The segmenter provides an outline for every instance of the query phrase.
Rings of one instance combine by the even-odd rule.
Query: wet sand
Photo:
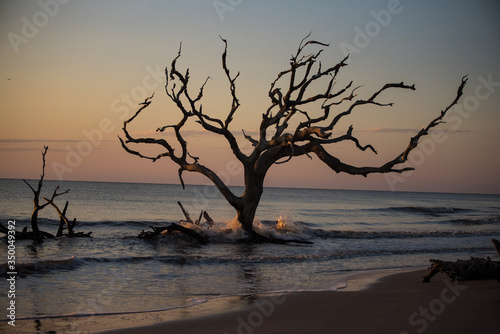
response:
[[[111,334],[160,333],[295,333],[440,333],[498,333],[500,326],[500,284],[496,279],[475,281],[453,282],[444,274],[435,275],[430,283],[421,283],[421,276],[425,275],[425,270],[414,271],[390,275],[377,280],[359,292],[349,289],[327,292],[311,292],[275,295],[267,295],[254,298],[234,299],[231,304],[226,302],[218,306],[211,302],[186,309],[164,312],[92,317],[94,319],[83,318],[41,320],[40,332],[52,330],[56,332],[101,333]],[[21,325],[15,332],[20,334],[25,326]],[[33,319],[29,325],[33,329]]]
[[[497,333],[500,329],[500,283],[494,280],[451,282],[445,274],[437,274],[430,283],[421,283],[421,277],[427,271],[415,271],[406,273],[391,275],[378,280],[362,291],[343,291],[308,293],[268,296],[257,299],[252,306],[244,310],[187,320],[172,321],[145,327],[124,329],[107,333],[122,333],[126,334],[141,333],[312,333],[452,333]]]

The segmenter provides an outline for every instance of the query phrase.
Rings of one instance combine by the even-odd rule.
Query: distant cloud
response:
[[[385,133],[407,133],[416,134],[421,129],[413,128],[389,128],[375,127],[371,127],[373,128],[369,128],[361,130],[356,130],[359,132]],[[452,130],[440,128],[429,129],[430,132],[437,131],[439,131],[447,133],[465,133],[474,132],[471,130]]]
[[[67,152],[66,149],[61,148],[64,144],[72,146],[75,146],[75,143],[79,143],[87,140],[85,139],[78,140],[74,139],[24,139],[20,138],[14,139],[4,138],[0,138],[0,152],[37,152],[42,151],[44,145],[50,146],[50,152]],[[114,142],[114,140],[103,140],[100,142]],[[59,147],[52,147],[51,144],[53,144]],[[103,149],[101,148],[95,148],[98,149]],[[38,146],[33,146],[35,144]]]
[[[27,143],[77,143],[85,140],[87,139],[78,139],[80,140],[74,139],[12,139],[0,138],[0,144],[15,144],[20,143],[18,144]],[[115,140],[103,140],[100,142],[112,142]]]
[[[7,139],[3,138],[2,140],[0,137],[0,144],[4,144],[21,143],[29,143],[40,142],[44,143],[51,142],[68,142],[72,140],[52,140],[32,139]]]
[[[42,151],[44,145],[47,145],[51,143],[78,142],[77,140],[53,140],[31,139],[16,139],[0,138],[0,145],[3,145],[0,148],[0,152],[21,152],[21,151],[25,152]],[[63,151],[62,149],[53,148],[49,149],[54,152]],[[39,143],[39,146],[34,147],[33,144]],[[21,146],[24,144],[29,144],[28,148],[27,146]]]
[[[40,147],[0,147],[0,152],[21,152],[19,151],[30,152],[37,151],[42,152],[44,148]],[[66,152],[66,150],[60,149],[55,149],[51,148],[50,151],[55,152]]]
[[[358,132],[368,132],[387,133],[414,133],[418,132],[418,130],[413,128],[414,129],[406,128],[389,128],[375,127],[371,127],[373,128],[369,128],[362,130],[358,130]]]

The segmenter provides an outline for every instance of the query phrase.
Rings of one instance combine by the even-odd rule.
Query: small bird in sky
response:
[[[10,78],[6,79],[9,81],[12,79]]]

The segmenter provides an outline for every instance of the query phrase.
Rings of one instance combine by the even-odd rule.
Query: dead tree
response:
[[[39,211],[50,205],[54,207],[60,218],[60,224],[56,236],[59,237],[63,235],[63,229],[65,225],[68,232],[67,237],[89,237],[91,233],[81,233],[83,232],[75,233],[73,230],[76,224],[76,218],[71,222],[69,222],[65,215],[68,205],[68,201],[67,201],[62,213],[54,202],[55,198],[61,195],[68,193],[69,189],[62,192],[58,192],[59,186],[56,187],[51,197],[50,198],[42,197],[46,203],[40,205],[40,199],[45,175],[46,155],[48,150],[48,146],[44,146],[44,150],[42,153],[42,173],[38,182],[36,189],[33,187],[24,179],[23,180],[30,188],[34,195],[33,201],[34,207],[31,217],[31,225],[32,231],[27,231],[27,228],[20,232],[16,232],[16,239],[32,239],[37,240],[47,238],[55,238],[53,234],[46,232],[40,230],[38,224],[38,215]],[[3,232],[3,226],[0,226],[0,232]]]
[[[430,129],[441,123],[444,116],[462,95],[467,78],[463,77],[454,100],[414,136],[400,154],[380,166],[359,167],[343,162],[325,148],[330,145],[347,141],[353,143],[358,150],[377,152],[371,144],[362,145],[354,133],[354,129],[351,125],[343,135],[335,136],[332,131],[338,129],[339,123],[362,106],[385,107],[393,104],[378,101],[385,91],[397,89],[415,90],[415,86],[402,83],[386,83],[378,90],[364,98],[358,98],[357,91],[361,86],[353,87],[352,81],[340,88],[336,87],[337,76],[347,64],[348,56],[332,67],[323,67],[319,59],[326,44],[309,39],[310,34],[300,42],[297,52],[290,59],[289,68],[279,73],[270,86],[268,93],[271,105],[263,111],[258,133],[255,138],[243,132],[245,138],[253,147],[253,152],[245,154],[230,127],[240,104],[236,91],[236,83],[239,73],[232,75],[227,64],[227,41],[221,38],[225,46],[222,56],[222,68],[228,81],[231,100],[226,116],[222,118],[207,115],[202,109],[202,100],[207,78],[196,93],[187,87],[191,79],[189,69],[181,72],[177,63],[181,55],[181,47],[171,64],[170,69],[166,69],[166,93],[180,112],[179,122],[159,127],[156,132],[173,131],[176,139],[172,141],[159,137],[135,138],[129,131],[128,126],[151,104],[153,96],[147,98],[133,116],[123,123],[124,139],[120,138],[123,147],[128,153],[154,161],[167,157],[179,166],[178,173],[181,183],[184,188],[183,171],[200,173],[210,179],[231,206],[235,209],[239,222],[251,241],[271,241],[257,234],[253,229],[255,214],[264,189],[264,180],[268,171],[273,165],[289,162],[293,157],[314,155],[334,171],[363,176],[374,173],[403,173],[414,168],[401,166],[406,162],[411,151],[418,146],[420,138],[428,134]],[[205,130],[225,138],[235,157],[243,165],[245,190],[242,196],[235,195],[215,172],[189,153],[188,144],[184,137],[183,128],[189,119],[194,119]],[[130,145],[155,144],[164,152],[154,156],[134,150]],[[312,87],[316,87],[326,78],[324,90],[315,93]],[[314,115],[310,109],[315,107],[321,109]]]
[[[50,199],[47,200],[48,203],[40,204],[40,196],[43,184],[45,167],[46,163],[45,157],[49,146],[44,146],[44,150],[42,153],[42,173],[40,176],[36,190],[24,179],[23,180],[29,187],[32,191],[34,195],[33,201],[34,207],[31,217],[31,222],[32,232],[35,238],[53,238],[54,236],[49,233],[41,231],[38,226],[38,214],[40,210],[44,209],[47,205],[52,204],[55,198],[61,195],[68,193],[69,189],[63,192],[58,193],[59,187],[56,187]]]

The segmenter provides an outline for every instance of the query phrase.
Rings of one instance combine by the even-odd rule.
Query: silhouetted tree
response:
[[[42,153],[42,173],[38,182],[36,189],[33,187],[24,179],[23,180],[33,192],[33,203],[34,207],[31,216],[31,223],[32,231],[28,232],[26,227],[22,232],[16,232],[16,239],[33,239],[54,238],[55,236],[50,233],[46,232],[40,230],[38,224],[38,213],[47,206],[50,205],[55,209],[59,216],[60,222],[56,236],[59,237],[63,236],[64,227],[66,227],[67,231],[66,237],[90,237],[91,232],[86,233],[80,232],[74,232],[74,228],[76,224],[76,217],[71,223],[66,216],[68,204],[67,200],[62,213],[54,201],[56,197],[68,193],[69,189],[63,192],[58,193],[59,187],[58,185],[50,198],[42,197],[45,202],[44,204],[40,204],[40,199],[45,175],[46,155],[48,150],[48,146],[44,146],[44,150]],[[0,232],[5,233],[6,230],[4,226],[0,226]]]
[[[428,134],[430,129],[441,123],[446,113],[461,97],[467,78],[463,77],[455,98],[438,116],[411,138],[407,147],[394,158],[379,166],[359,167],[343,162],[325,149],[326,145],[347,141],[352,141],[359,150],[369,150],[378,153],[372,145],[363,145],[353,134],[353,129],[351,125],[345,134],[335,137],[332,132],[339,122],[359,107],[365,105],[382,106],[392,106],[392,103],[383,103],[378,101],[379,96],[387,90],[396,89],[415,90],[415,86],[402,83],[388,83],[371,95],[364,99],[358,98],[356,92],[359,86],[353,88],[352,81],[338,89],[334,86],[340,70],[347,65],[348,56],[335,65],[327,68],[323,67],[319,59],[323,49],[306,55],[306,50],[315,46],[329,46],[323,43],[309,39],[310,34],[300,42],[297,52],[290,58],[290,67],[279,73],[269,88],[270,105],[262,114],[258,135],[254,139],[243,131],[244,136],[251,144],[254,150],[249,154],[244,154],[235,136],[230,130],[231,122],[240,105],[236,92],[236,80],[240,74],[231,75],[227,62],[227,41],[221,38],[225,46],[222,56],[222,68],[228,80],[231,103],[225,119],[209,116],[202,111],[202,97],[208,77],[196,93],[187,88],[190,78],[189,68],[182,74],[176,64],[181,55],[181,47],[171,64],[170,70],[166,69],[166,93],[181,113],[178,123],[160,127],[155,131],[162,132],[169,128],[173,129],[179,150],[174,150],[174,145],[164,138],[134,138],[126,128],[139,114],[151,104],[154,94],[146,99],[134,115],[124,122],[123,128],[125,139],[120,138],[123,147],[127,152],[152,161],[167,157],[180,167],[178,171],[181,184],[185,186],[181,175],[185,171],[201,173],[210,179],[227,201],[236,211],[239,221],[251,240],[257,241],[265,239],[253,230],[253,221],[263,190],[264,180],[269,169],[275,164],[288,162],[294,157],[313,154],[334,171],[366,176],[372,173],[403,173],[414,168],[400,166],[407,160],[410,153],[418,145],[420,138]],[[245,190],[242,196],[235,195],[214,171],[199,162],[199,158],[190,155],[182,130],[186,123],[192,117],[205,130],[225,138],[235,157],[243,165]],[[148,156],[130,148],[128,143],[139,144],[156,144],[165,151],[157,156]],[[317,83],[324,78],[328,79],[323,89],[317,93]],[[308,109],[319,106],[319,112],[315,115]],[[339,112],[332,113],[333,107],[342,108]]]
[[[40,196],[42,188],[45,175],[45,167],[46,163],[45,158],[48,148],[48,146],[44,146],[44,150],[42,153],[42,173],[40,176],[36,190],[24,179],[23,180],[30,188],[32,191],[34,196],[33,201],[34,206],[33,211],[31,215],[31,223],[32,231],[35,237],[55,237],[49,233],[40,231],[38,224],[38,215],[39,211],[43,209],[48,205],[53,203],[54,199],[58,196],[62,195],[69,192],[69,189],[60,193],[56,192],[59,190],[59,186],[56,187],[50,199],[45,199],[46,203],[40,205]]]

